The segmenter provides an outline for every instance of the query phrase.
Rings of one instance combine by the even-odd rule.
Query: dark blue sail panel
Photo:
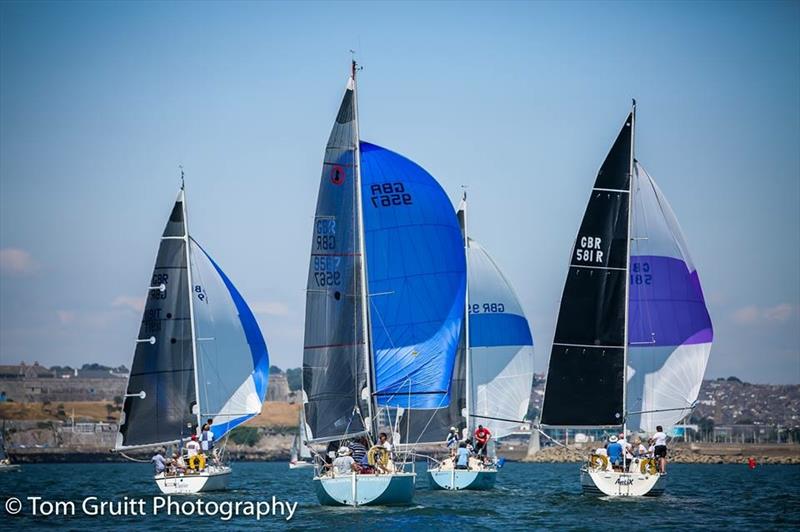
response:
[[[409,408],[439,408],[447,406],[450,400],[450,386],[464,315],[466,284],[466,262],[461,233],[451,202],[444,191],[431,175],[410,160],[378,146],[361,142],[361,175],[372,341],[376,383],[375,390],[379,405]]]

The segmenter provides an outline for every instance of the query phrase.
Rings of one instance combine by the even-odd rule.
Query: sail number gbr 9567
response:
[[[411,194],[406,191],[402,182],[386,182],[384,183],[378,183],[370,185],[370,201],[373,207],[386,207],[412,205],[413,201]]]

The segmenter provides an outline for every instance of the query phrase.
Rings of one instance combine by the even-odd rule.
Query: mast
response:
[[[183,238],[185,245],[187,276],[189,304],[191,340],[192,345],[193,367],[195,391],[195,405],[197,409],[196,419],[198,428],[201,427],[201,410],[199,400],[199,384],[198,363],[194,312],[192,272],[188,221],[186,199],[184,185],[184,173],[181,167],[181,195],[184,225],[184,234]]]
[[[466,428],[466,437],[471,436],[471,413],[470,408],[472,397],[472,374],[471,365],[472,360],[471,355],[469,337],[469,312],[470,308],[469,287],[469,242],[467,228],[467,195],[465,189],[462,197],[463,207],[463,233],[466,264],[466,273],[465,310],[464,323],[465,341],[464,345],[465,353],[465,361],[466,365],[465,370],[466,403],[465,414]]]
[[[632,208],[633,204],[632,199],[633,191],[634,167],[635,160],[634,156],[636,100],[632,99],[631,124],[631,141],[629,161],[628,198],[627,234],[625,272],[626,270],[625,287],[624,337],[623,366],[623,376],[622,421],[623,435],[627,438],[626,430],[627,426],[627,395],[629,340],[629,314],[630,300],[629,296],[630,286],[631,230],[633,213]]]
[[[353,99],[356,135],[354,158],[356,196],[356,208],[359,238],[359,252],[361,256],[362,264],[360,280],[363,330],[365,346],[366,367],[368,371],[367,391],[368,395],[368,415],[370,419],[370,426],[364,427],[370,432],[374,438],[377,433],[377,421],[376,416],[377,410],[376,397],[373,393],[375,389],[375,369],[373,364],[370,319],[367,267],[361,181],[361,164],[360,139],[356,74],[359,68],[354,58],[351,63],[351,75],[353,82]]]

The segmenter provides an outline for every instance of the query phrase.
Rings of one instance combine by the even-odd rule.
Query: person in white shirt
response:
[[[200,444],[197,440],[197,435],[193,434],[190,441],[185,444],[188,460],[187,460],[189,468],[196,470],[201,470],[205,468],[205,456],[200,452],[201,448]],[[199,461],[199,467],[197,466]]]
[[[654,449],[654,456],[658,462],[658,469],[661,474],[666,474],[667,436],[663,431],[663,429],[660,425],[656,427],[656,433],[653,434],[652,438]]]
[[[381,472],[385,473],[389,473],[389,466],[392,462],[392,444],[388,440],[388,435],[384,432],[379,433],[379,440],[377,445],[384,448],[387,452],[388,458],[388,462],[386,466],[380,464],[379,462],[376,466]]]
[[[647,456],[648,452],[647,448],[642,444],[641,439],[637,437],[634,442],[634,446],[633,453],[635,457],[640,458],[644,458]]]
[[[348,447],[344,446],[339,448],[337,458],[333,460],[332,466],[335,475],[345,475],[351,472],[358,472],[359,469],[354,460],[350,455],[351,451]]]
[[[631,452],[632,446],[627,440],[624,432],[619,434],[619,438],[618,441],[623,448],[624,462],[624,468],[626,472],[633,457]]]

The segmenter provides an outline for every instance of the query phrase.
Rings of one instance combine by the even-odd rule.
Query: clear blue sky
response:
[[[685,231],[709,304],[716,335],[707,376],[735,375],[754,382],[799,383],[800,371],[800,3],[656,3],[232,3],[2,3],[0,13],[0,362],[38,361],[43,364],[130,363],[143,300],[161,232],[179,184],[178,164],[186,167],[191,232],[220,263],[255,310],[276,365],[300,366],[306,280],[312,221],[324,147],[346,80],[351,47],[365,66],[360,79],[361,137],[409,156],[434,174],[455,201],[463,184],[470,186],[472,234],[492,253],[518,291],[533,327],[539,372],[545,368],[570,250],[595,174],[635,96],[639,102],[637,155],[668,197]]]

